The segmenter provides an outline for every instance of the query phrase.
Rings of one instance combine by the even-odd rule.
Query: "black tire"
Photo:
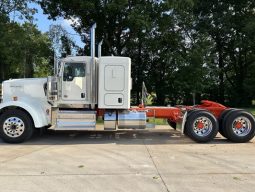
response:
[[[170,121],[172,120],[167,119],[167,121],[169,125],[170,126],[174,129],[176,130],[177,125],[176,122]]]
[[[21,110],[17,109],[10,109],[6,111],[0,116],[0,136],[3,140],[4,141],[8,143],[20,143],[25,141],[29,139],[33,135],[34,129],[34,125],[32,120],[30,116],[25,112]]]
[[[223,134],[221,135],[228,139],[228,134],[226,130],[226,126],[227,124],[226,122],[228,118],[231,114],[236,113],[240,111],[244,111],[245,110],[241,109],[232,108],[232,110],[230,110],[224,114],[220,115],[222,116],[222,119],[218,121],[222,124],[220,124],[218,125],[222,128],[218,128],[222,131],[219,133]]]
[[[198,111],[206,111],[208,110],[197,108],[195,108],[193,109],[189,111],[188,110],[187,118],[193,114],[194,113]]]
[[[224,122],[225,130],[227,139],[228,139],[233,142],[240,143],[242,143],[250,141],[255,135],[255,119],[253,115],[246,111],[240,110],[238,111],[232,111],[229,115],[225,117]],[[240,123],[241,123],[242,128],[235,128],[233,124]]]
[[[214,139],[218,132],[219,126],[218,127],[218,122],[214,115],[207,111],[203,110],[199,110],[194,112],[189,116],[188,115],[187,120],[185,126],[185,134],[191,138],[193,140],[197,142],[202,142],[200,143],[208,142]],[[206,128],[202,128],[201,131],[199,128],[195,127],[195,123],[199,121],[203,121],[203,125],[207,126],[207,130]],[[202,132],[205,131],[205,133]]]
[[[223,121],[226,115],[230,113],[232,111],[237,110],[233,108],[227,108],[229,109],[225,109],[220,115],[219,120],[218,118],[219,124],[219,132],[223,137],[227,138],[226,135],[225,130],[223,125]]]
[[[176,122],[174,122],[169,119],[167,119],[167,121],[169,125],[170,126],[174,129],[176,130],[177,126]],[[189,111],[188,112],[188,117],[192,114],[197,111],[207,111],[204,109],[195,108]]]

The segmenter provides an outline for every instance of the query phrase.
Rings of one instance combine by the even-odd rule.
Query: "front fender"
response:
[[[30,101],[29,103],[20,101],[6,101],[8,102],[1,103],[0,106],[0,111],[3,109],[11,107],[17,107],[21,108],[31,115],[32,119],[33,119],[34,125],[36,128],[40,128],[49,125],[49,123],[46,112],[44,109],[43,105],[37,102]]]

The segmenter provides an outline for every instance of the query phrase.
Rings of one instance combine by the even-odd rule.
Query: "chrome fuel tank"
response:
[[[122,111],[118,113],[118,129],[145,129],[146,127],[146,121],[147,117],[146,116],[146,112],[128,111]]]

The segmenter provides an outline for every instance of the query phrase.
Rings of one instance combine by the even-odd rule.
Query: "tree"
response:
[[[71,37],[69,35],[67,31],[60,25],[51,25],[49,30],[48,35],[52,43],[52,47],[54,51],[54,52],[58,58],[65,57],[69,55],[72,55],[75,49],[78,49]]]
[[[36,69],[38,74],[39,67],[45,60],[50,61],[49,55],[53,55],[51,49],[51,43],[47,35],[42,33],[36,29],[36,26],[29,23],[25,23],[21,25],[16,23],[12,23],[8,25],[9,30],[8,31],[8,37],[6,34],[3,44],[3,50],[4,52],[2,56],[4,56],[3,64],[5,67],[5,76],[1,78],[6,79],[12,77],[12,78],[25,77],[33,77]],[[48,65],[48,72],[50,72],[50,68]]]
[[[214,55],[214,63],[217,68],[214,72],[218,74],[218,101],[224,103],[225,97],[229,98],[230,102],[236,105],[246,105],[250,103],[251,99],[245,87],[245,80],[247,75],[248,69],[253,62],[254,64],[254,41],[251,41],[252,37],[249,35],[254,29],[254,23],[255,17],[254,12],[255,4],[253,1],[245,0],[237,1],[219,0],[196,1],[194,12],[197,18],[197,32],[200,33],[207,34],[214,44],[211,48],[211,54]]]
[[[1,71],[0,74],[0,82],[9,78],[32,77],[44,74],[51,72],[50,71],[49,63],[50,59],[49,55],[53,55],[51,51],[51,44],[49,39],[47,35],[41,33],[36,27],[36,26],[26,21],[31,21],[35,9],[28,8],[28,4],[32,1],[18,0],[14,0],[8,1],[2,0],[0,3],[0,64]],[[25,20],[24,24],[18,24],[15,20],[11,20],[11,18],[14,14],[18,14],[21,20],[22,16]],[[43,66],[45,73],[42,73],[41,66]]]
[[[196,93],[200,99],[214,99],[222,103],[231,103],[235,105],[244,105],[249,104],[254,95],[252,95],[251,86],[245,85],[252,82],[252,74],[250,70],[254,64],[254,2],[249,0],[182,0],[178,1],[174,0],[151,1],[141,0],[90,0],[86,1],[78,0],[74,1],[48,0],[41,0],[40,3],[46,14],[53,19],[60,17],[74,20],[73,27],[79,33],[87,33],[91,25],[95,22],[97,23],[97,39],[104,38],[103,55],[111,55],[130,56],[132,60],[133,96],[133,101],[138,104],[142,81],[146,82],[149,91],[156,92],[157,97],[156,104],[178,104],[183,103],[192,104],[191,93]]]
[[[27,5],[33,1],[27,0],[2,0],[0,3],[0,66],[1,70],[0,75],[0,82],[9,78],[31,77],[50,74],[51,70],[50,64],[52,59],[48,56],[53,56],[51,49],[51,43],[47,35],[42,33],[38,30],[36,26],[31,23],[34,14],[36,10],[31,8]],[[16,21],[11,19],[14,15],[18,15],[21,20],[23,18],[24,23],[22,24],[17,23]]]
[[[9,18],[11,18],[11,16],[15,16],[17,15],[20,19],[24,18],[28,20],[31,20],[32,18],[32,16],[37,10],[33,8],[29,8],[28,4],[37,0],[1,0],[0,3],[0,11],[1,15],[3,15]]]

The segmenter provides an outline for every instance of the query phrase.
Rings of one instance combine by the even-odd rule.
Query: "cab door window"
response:
[[[85,77],[85,64],[83,63],[65,63],[64,69],[63,80],[64,81],[74,81],[72,80],[76,77]]]

